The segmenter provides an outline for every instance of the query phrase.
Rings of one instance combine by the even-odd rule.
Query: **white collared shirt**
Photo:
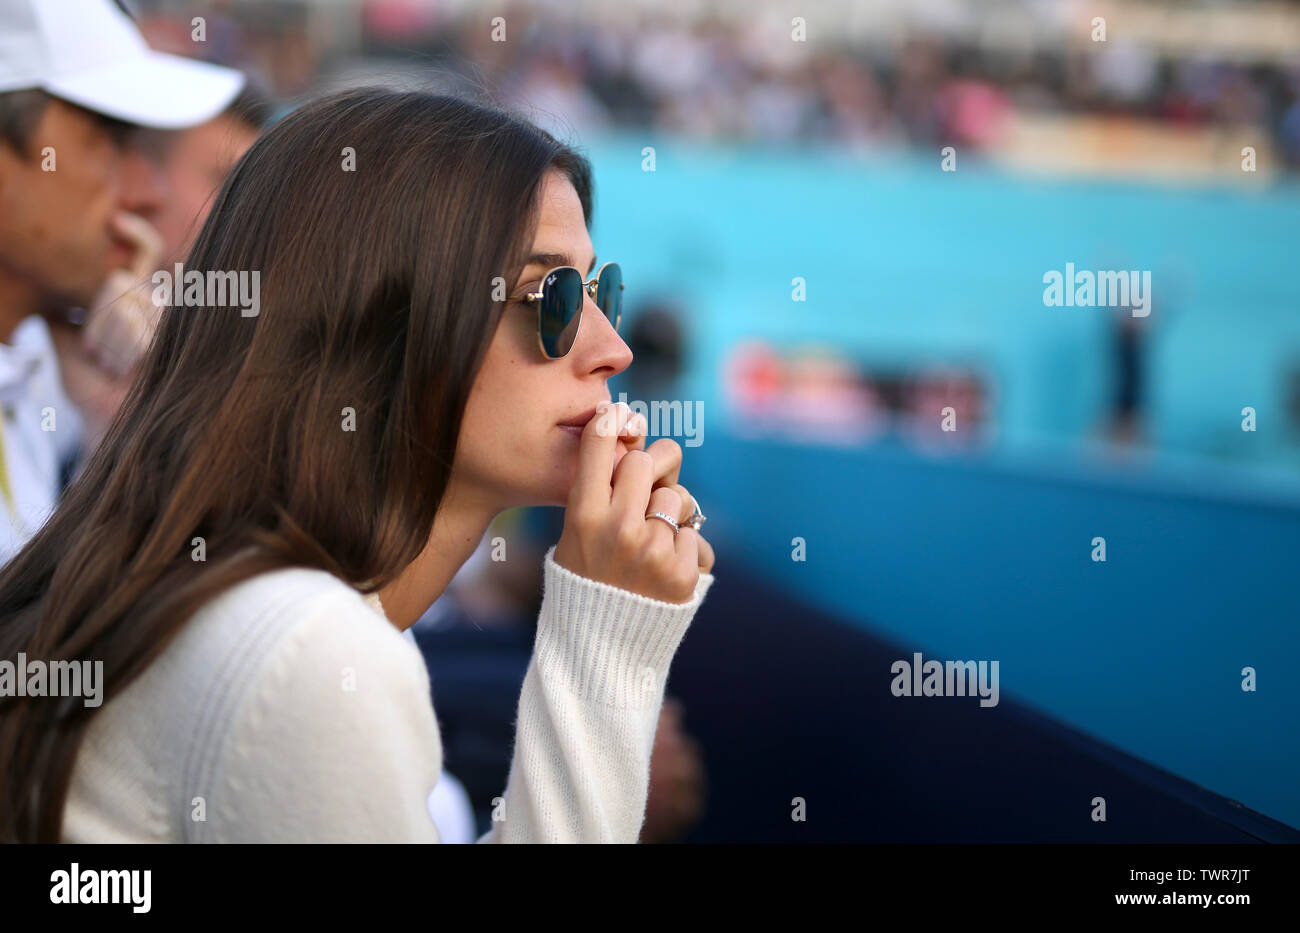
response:
[[[61,491],[61,470],[64,463],[77,454],[83,433],[82,417],[63,391],[58,363],[48,325],[40,315],[30,315],[16,328],[8,343],[0,343],[0,415],[3,419],[3,463],[12,495],[12,505],[0,494],[0,565],[11,559],[43,524],[57,505]]]

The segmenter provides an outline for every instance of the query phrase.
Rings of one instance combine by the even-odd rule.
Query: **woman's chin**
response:
[[[576,475],[576,464],[568,464],[556,470],[554,481],[549,484],[543,495],[545,501],[537,504],[562,507],[568,504],[569,498]]]

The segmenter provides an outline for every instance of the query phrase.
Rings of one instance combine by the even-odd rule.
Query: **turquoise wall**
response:
[[[1300,603],[1295,584],[1300,542],[1300,439],[1284,427],[1285,372],[1300,359],[1300,292],[1294,259],[1300,232],[1300,188],[1214,189],[1017,177],[965,160],[953,175],[938,171],[938,159],[862,162],[797,152],[694,147],[638,134],[590,143],[598,184],[594,240],[599,256],[624,264],[631,312],[638,297],[659,293],[680,299],[691,335],[689,370],[679,397],[705,404],[705,444],[687,449],[683,477],[707,506],[721,559],[757,566],[777,585],[929,657],[1000,660],[1002,690],[1151,762],[1300,827],[1300,678]],[[723,404],[720,363],[738,339],[760,336],[784,348],[821,341],[877,369],[946,359],[981,366],[996,380],[997,445],[984,455],[930,459],[889,442],[840,451],[734,437]],[[1110,375],[1106,310],[1044,307],[1042,276],[1069,262],[1082,269],[1149,269],[1153,276],[1150,412],[1155,454],[1124,465],[1096,458],[1083,440],[1104,412]],[[1106,563],[1091,560],[1091,539],[1100,534],[1109,542]],[[1257,408],[1259,431],[1240,431],[1240,409]],[[789,300],[794,276],[807,279],[807,303]],[[1239,688],[1245,665],[1258,670],[1257,692]],[[644,145],[656,146],[656,172],[641,171]],[[807,561],[791,561],[791,540],[807,541]]]
[[[874,368],[941,359],[970,363],[986,370],[998,385],[996,416],[1005,444],[1074,438],[1094,427],[1106,407],[1110,382],[1109,311],[1093,308],[1045,308],[1042,275],[1073,262],[1078,269],[1138,269],[1152,272],[1150,406],[1152,438],[1163,449],[1255,463],[1300,467],[1300,435],[1283,427],[1284,371],[1300,367],[1300,185],[1213,189],[1018,177],[965,160],[954,174],[940,171],[937,160],[863,162],[801,152],[697,147],[638,134],[589,144],[597,178],[597,214],[593,238],[601,258],[618,258],[626,271],[630,307],[641,296],[661,291],[682,298],[693,331],[690,390],[710,407],[721,403],[719,362],[738,338],[757,335],[781,345],[826,342]],[[1259,431],[1242,433],[1240,410],[1248,405],[1257,410]],[[789,300],[794,276],[807,279],[807,302]],[[656,172],[641,171],[644,145],[655,145]]]

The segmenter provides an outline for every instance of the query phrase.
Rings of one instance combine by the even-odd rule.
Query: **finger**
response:
[[[693,514],[695,509],[695,501],[692,495],[686,487],[678,483],[671,487],[678,493],[682,504],[681,509],[678,515],[678,520],[680,524],[685,524]]]
[[[698,586],[699,560],[699,552],[698,548],[700,537],[698,532],[688,526],[682,526],[676,538],[676,556],[675,563],[678,571],[684,575],[693,574]]]
[[[698,565],[701,573],[711,573],[714,565],[715,557],[713,549],[707,540],[697,532],[696,533],[699,539],[698,549],[699,557]]]
[[[673,486],[677,484],[682,460],[682,452],[680,446],[674,441],[668,438],[660,438],[648,446],[646,450],[654,460],[654,480],[653,485],[657,487],[662,485]]]
[[[682,528],[690,527],[687,523],[697,508],[696,500],[686,487],[679,484],[674,487],[681,497],[683,504],[680,514],[679,523]],[[699,555],[699,571],[706,573],[711,572],[714,562],[714,552],[708,541],[699,535],[698,551]]]
[[[630,519],[634,517],[643,518],[654,510],[649,507],[651,499],[653,462],[646,451],[631,451],[624,456],[613,474],[611,508],[615,514]],[[675,511],[670,511],[668,515],[674,515]]]
[[[679,498],[675,491],[664,486],[651,492],[646,510],[647,515],[656,512],[661,512],[674,517],[680,511]],[[670,525],[658,518],[649,518],[649,523],[654,526],[652,533],[659,542],[666,545],[672,545],[673,541],[677,534]],[[618,498],[617,490],[614,497]]]
[[[629,408],[621,403],[602,403],[582,433],[575,477],[568,505],[580,511],[590,509],[603,511],[608,508],[612,497],[611,480],[614,468],[614,458],[619,434],[631,413]]]
[[[619,437],[614,457],[614,464],[615,470],[624,455],[632,450],[644,450],[646,429],[644,416],[637,412],[630,416],[628,421]]]
[[[157,265],[163,249],[163,240],[157,230],[146,220],[138,215],[125,211],[117,211],[112,218],[113,231],[130,245],[133,251],[125,269],[137,281],[148,279],[157,269]]]
[[[648,430],[648,424],[645,416],[638,412],[634,412],[625,425],[620,441],[630,449],[644,449]]]

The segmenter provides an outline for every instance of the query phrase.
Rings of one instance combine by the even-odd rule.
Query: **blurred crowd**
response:
[[[737,343],[729,356],[724,374],[729,431],[740,436],[781,438],[788,441],[850,447],[892,437],[924,452],[971,451],[986,448],[995,435],[993,383],[979,367],[934,363],[898,369],[868,367],[846,357],[832,347],[812,345],[784,351],[756,338]]]
[[[1103,42],[1088,42],[1086,22],[1074,42],[1022,44],[1015,50],[990,46],[980,34],[935,36],[901,29],[897,40],[870,44],[826,42],[826,15],[806,27],[820,41],[792,42],[790,20],[759,3],[751,17],[704,12],[693,20],[648,8],[612,8],[592,18],[587,8],[538,3],[443,4],[422,0],[364,0],[319,4],[291,0],[137,0],[145,32],[155,46],[241,67],[282,98],[305,93],[322,74],[395,62],[498,91],[504,102],[536,111],[535,120],[563,132],[634,126],[722,141],[808,142],[858,151],[900,146],[992,148],[1000,144],[1013,115],[1107,115],[1144,119],[1165,127],[1247,127],[1264,132],[1283,167],[1300,169],[1300,64],[1173,54],[1114,35]],[[192,15],[207,18],[207,39],[199,45],[190,40]],[[506,42],[493,21],[503,16]]]

